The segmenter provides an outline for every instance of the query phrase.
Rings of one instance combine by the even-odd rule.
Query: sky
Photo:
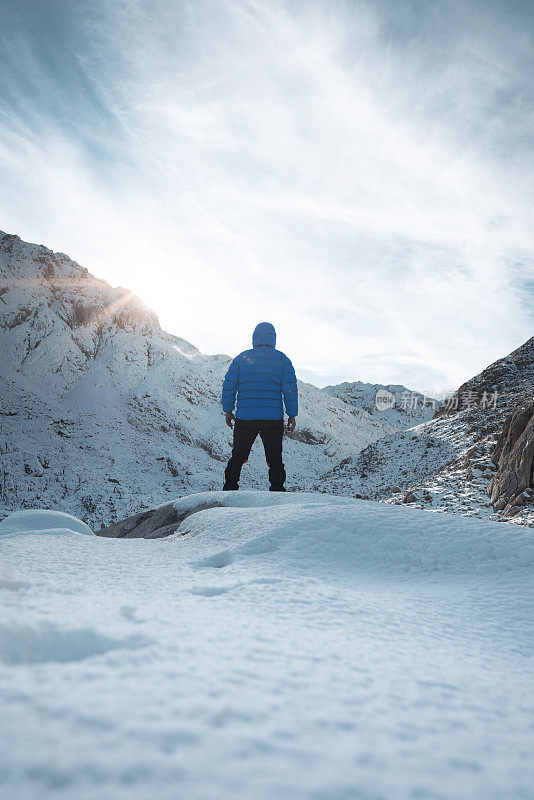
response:
[[[321,386],[346,380],[401,384],[435,394],[452,389],[528,339],[533,334],[534,258],[534,2],[437,0],[189,0],[0,0],[0,229],[68,254],[98,277],[133,290],[158,314],[162,326],[208,353],[234,354],[250,346],[251,332],[258,321],[271,321],[278,330],[278,347],[292,358],[300,378]]]

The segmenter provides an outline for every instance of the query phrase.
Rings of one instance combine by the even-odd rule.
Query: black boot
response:
[[[234,463],[230,462],[225,471],[225,481],[223,487],[223,491],[234,491],[238,490],[238,482],[240,474],[240,466],[238,466]]]
[[[232,456],[225,470],[225,481],[223,487],[223,491],[231,491],[238,490],[239,485],[239,481],[242,464],[240,460]]]

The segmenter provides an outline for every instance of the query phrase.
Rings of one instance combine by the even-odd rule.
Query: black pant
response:
[[[282,458],[283,420],[244,420],[236,419],[234,426],[234,433],[232,454],[225,471],[225,479],[224,490],[237,490],[242,466],[247,460],[256,437],[259,432],[263,444],[267,463],[269,470],[270,491],[285,491],[284,486],[286,475]]]

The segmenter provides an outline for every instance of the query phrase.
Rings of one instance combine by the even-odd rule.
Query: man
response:
[[[282,460],[282,441],[284,425],[284,404],[288,418],[288,432],[294,432],[298,410],[298,393],[295,372],[290,359],[283,353],[275,349],[276,333],[273,324],[264,322],[257,325],[253,333],[252,348],[241,353],[230,364],[223,383],[222,404],[229,427],[235,422],[232,454],[225,471],[224,490],[237,490],[242,466],[247,460],[258,432],[262,440],[269,469],[270,491],[285,491],[286,474]],[[236,417],[233,413],[237,395]]]

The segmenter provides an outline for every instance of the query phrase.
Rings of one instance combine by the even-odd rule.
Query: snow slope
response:
[[[191,511],[214,500],[222,506],[191,513],[170,538],[150,540],[37,534],[1,537],[2,563],[0,658],[2,731],[0,773],[2,794],[12,800],[75,798],[226,800],[409,800],[525,800],[533,796],[534,703],[532,694],[534,539],[530,529],[323,494],[206,493],[177,500],[178,508]],[[18,517],[22,531],[29,519]]]
[[[191,344],[162,330],[155,315],[125,288],[113,289],[63,254],[0,232],[0,325],[2,401],[0,412],[0,516],[21,508],[46,506],[76,515],[96,528],[183,492],[219,488],[231,447],[231,432],[225,424],[219,401],[223,376],[230,360],[227,355],[204,356]],[[285,444],[289,488],[310,486],[334,464],[393,430],[390,425],[365,412],[360,412],[312,385],[300,382],[299,424],[295,433]],[[257,445],[243,473],[244,486],[264,487],[267,481],[265,459]]]

